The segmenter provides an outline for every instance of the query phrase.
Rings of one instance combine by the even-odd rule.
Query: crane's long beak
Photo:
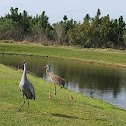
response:
[[[23,63],[23,71],[24,69],[24,65],[26,62],[25,60]]]

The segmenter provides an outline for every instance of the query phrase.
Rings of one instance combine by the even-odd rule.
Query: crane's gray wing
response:
[[[31,93],[35,101],[35,91],[33,86],[28,80],[27,84],[28,82],[28,86]]]

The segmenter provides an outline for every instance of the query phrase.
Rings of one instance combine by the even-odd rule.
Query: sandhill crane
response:
[[[48,71],[50,67],[48,64],[44,67],[46,68],[46,73],[52,82],[54,83],[55,87],[55,96],[57,92],[61,89],[62,89],[62,86],[63,88],[65,84],[65,80],[59,76],[49,72]],[[61,88],[56,92],[56,84],[59,84]]]
[[[22,78],[19,84],[19,88],[23,95],[23,97],[24,103],[23,103],[18,111],[19,112],[25,103],[24,95],[25,97],[26,95],[26,99],[28,99],[28,107],[27,111],[28,113],[29,105],[29,99],[34,99],[35,101],[35,93],[33,85],[28,81],[26,74],[27,63],[25,59],[24,62],[24,69],[23,73]]]

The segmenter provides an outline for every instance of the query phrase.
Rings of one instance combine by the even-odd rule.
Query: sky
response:
[[[45,13],[49,18],[49,23],[54,24],[52,23],[56,23],[62,20],[65,14],[66,15],[70,21],[71,17],[72,19],[77,21],[78,22],[83,22],[83,20],[86,14],[89,14],[91,18],[92,17],[95,17],[96,14],[98,9],[99,8],[101,12],[101,16],[105,16],[109,14],[110,18],[113,19],[117,19],[122,15],[124,19],[125,23],[126,21],[126,0],[0,0],[0,16],[4,16],[8,13],[10,13],[10,9],[11,7],[20,9],[19,10],[19,14],[21,12],[22,14],[23,10],[26,10],[28,13],[28,15],[35,16],[36,14],[40,15],[44,10],[45,12]]]

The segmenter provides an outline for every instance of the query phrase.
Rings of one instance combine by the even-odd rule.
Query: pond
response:
[[[45,72],[45,70],[43,67],[47,64],[51,65],[50,66],[50,71],[60,76],[65,79],[66,83],[65,87],[68,89],[78,92],[93,98],[98,98],[117,106],[126,110],[126,70],[124,69],[120,69],[95,65],[83,63],[83,62],[72,61],[66,60],[62,60],[50,58],[37,57],[23,56],[1,55],[0,55],[0,63],[18,68],[23,68],[23,60],[27,60],[28,65],[27,66],[27,71],[28,71],[35,75],[43,78],[48,81],[50,81]]]

